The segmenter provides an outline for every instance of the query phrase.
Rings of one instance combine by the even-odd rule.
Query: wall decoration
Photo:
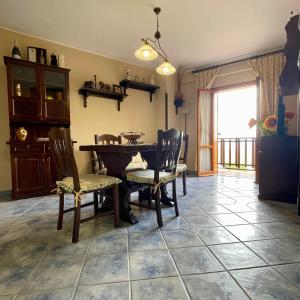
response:
[[[29,46],[30,47],[27,47],[28,60],[32,62],[36,62],[42,64],[47,64],[47,53],[46,49]]]
[[[37,62],[37,53],[36,48],[32,47],[27,47],[28,59],[31,62]]]

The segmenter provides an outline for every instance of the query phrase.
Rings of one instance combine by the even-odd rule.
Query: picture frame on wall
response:
[[[34,62],[42,64],[47,64],[47,53],[46,49],[29,46],[30,47],[27,47],[28,56],[28,60],[32,62]]]

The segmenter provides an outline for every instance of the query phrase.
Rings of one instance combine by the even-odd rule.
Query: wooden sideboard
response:
[[[277,200],[279,201],[296,203],[297,199],[297,143],[298,138],[295,136],[268,136],[257,138],[258,161],[259,165],[258,173],[259,183],[259,199],[268,200]]]
[[[6,143],[10,146],[11,162],[12,192],[12,198],[24,198],[45,195],[49,194],[55,186],[56,174],[55,168],[53,164],[47,139],[50,127],[57,126],[70,127],[69,88],[69,70],[7,57],[3,57],[7,68],[7,78],[10,136],[10,140]],[[24,127],[28,133],[25,141],[19,141],[16,136],[16,132],[20,127]]]

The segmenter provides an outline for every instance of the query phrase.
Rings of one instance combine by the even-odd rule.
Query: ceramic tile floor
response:
[[[238,299],[300,299],[300,218],[296,214],[296,205],[257,200],[257,188],[252,178],[242,177],[215,176],[206,178],[188,178],[188,196],[182,196],[181,180],[178,180],[178,197],[180,209],[180,217],[174,217],[174,208],[163,208],[164,227],[158,229],[156,221],[153,211],[134,209],[141,222],[135,225],[123,224],[118,230],[113,227],[112,217],[107,217],[82,224],[79,243],[71,244],[72,215],[66,215],[62,232],[56,230],[56,224],[58,201],[56,196],[27,199],[12,202],[0,201],[0,300],[9,299],[143,299]],[[91,209],[85,209],[84,214],[92,213]],[[66,202],[71,204],[71,198]]]

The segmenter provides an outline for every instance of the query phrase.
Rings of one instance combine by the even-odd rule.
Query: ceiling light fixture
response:
[[[138,59],[148,61],[156,59],[158,55],[163,58],[164,62],[161,65],[156,68],[157,73],[161,74],[162,75],[170,75],[176,72],[176,68],[169,62],[167,56],[165,52],[162,48],[160,44],[160,41],[161,35],[159,31],[159,25],[158,16],[161,11],[162,10],[158,7],[154,8],[154,10],[155,15],[156,13],[157,19],[157,30],[154,35],[155,40],[148,38],[143,38],[142,40],[143,44],[139,49],[135,51],[135,55]]]

